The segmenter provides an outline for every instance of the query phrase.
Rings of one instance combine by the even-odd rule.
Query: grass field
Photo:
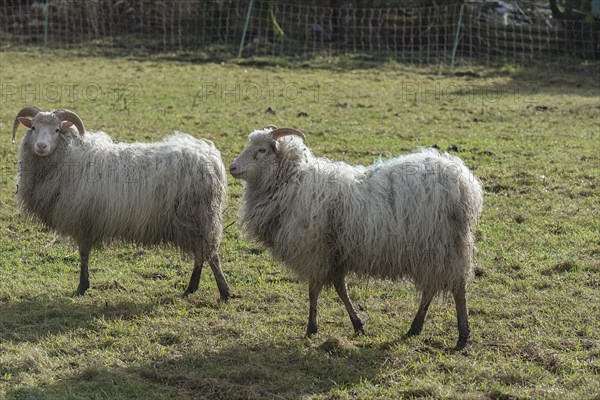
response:
[[[216,64],[153,58],[144,59],[92,57],[62,52],[0,52],[0,294],[0,399],[205,399],[306,398],[598,399],[600,395],[600,165],[600,85],[596,75],[532,70],[511,66],[459,69],[452,73],[434,68],[411,68],[391,62],[373,63],[324,58],[292,62],[272,59]],[[320,300],[320,333],[310,340],[304,336],[308,310],[307,286],[255,244],[244,240],[235,223],[242,185],[230,177],[230,199],[225,218],[228,227],[221,248],[223,268],[235,297],[222,304],[211,271],[206,267],[199,292],[185,299],[181,296],[191,274],[191,263],[174,250],[111,244],[93,253],[90,266],[91,288],[84,297],[73,296],[78,283],[78,254],[73,244],[19,215],[14,203],[17,146],[9,142],[15,112],[32,103],[44,108],[69,108],[79,113],[89,130],[104,130],[120,141],[153,141],[177,129],[215,141],[227,166],[245,145],[250,131],[271,124],[301,128],[316,155],[360,164],[434,145],[460,156],[483,182],[485,206],[478,233],[478,272],[468,291],[472,344],[463,352],[451,351],[457,336],[452,298],[440,298],[433,302],[421,336],[403,340],[418,305],[418,295],[408,283],[350,279],[350,293],[366,322],[367,336],[355,336],[345,311],[333,289],[326,290]]]

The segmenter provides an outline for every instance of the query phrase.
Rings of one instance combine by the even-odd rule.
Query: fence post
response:
[[[44,12],[44,48],[48,48],[48,36],[49,10],[49,0],[45,1],[44,9],[43,14]]]
[[[249,21],[251,14],[253,4],[253,0],[249,1],[248,9],[244,26],[241,39],[239,48],[237,58],[241,58],[244,44],[248,26],[249,25]]]
[[[454,68],[455,60],[456,53],[458,45],[460,33],[460,29],[462,21],[463,14],[464,8],[464,3],[462,3],[460,8],[456,31],[454,44],[452,52],[451,63],[451,68]]]

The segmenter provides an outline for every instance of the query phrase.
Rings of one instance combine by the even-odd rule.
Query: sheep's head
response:
[[[22,109],[17,115],[14,121],[12,139],[15,143],[17,129],[20,123],[29,128],[25,136],[32,147],[31,150],[37,155],[42,157],[52,154],[55,149],[59,135],[64,134],[73,126],[76,127],[80,135],[84,136],[85,130],[83,124],[78,115],[68,110],[58,110],[51,112],[45,112],[35,106],[30,106]]]
[[[300,131],[290,128],[278,128],[272,125],[268,125],[264,130],[253,132],[250,136],[250,140],[247,146],[232,163],[230,167],[230,173],[234,178],[241,179],[248,181],[253,181],[260,177],[264,170],[270,166],[278,165],[280,160],[283,155],[282,146],[279,139],[289,136],[297,136],[305,140],[305,135]]]

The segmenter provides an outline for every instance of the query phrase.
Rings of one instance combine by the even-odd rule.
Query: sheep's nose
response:
[[[242,170],[234,163],[232,163],[229,170],[231,175],[235,178],[239,178],[242,174]]]
[[[47,144],[43,143],[37,143],[36,146],[38,150],[43,152],[44,151],[48,148]]]

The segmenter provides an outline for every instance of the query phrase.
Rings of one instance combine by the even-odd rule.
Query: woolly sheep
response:
[[[77,293],[82,296],[89,287],[88,261],[91,250],[112,239],[146,245],[172,244],[183,252],[194,256],[194,267],[185,295],[197,291],[203,263],[206,259],[214,274],[222,300],[229,298],[229,288],[220,267],[218,250],[222,235],[222,214],[226,199],[226,172],[219,153],[213,143],[178,132],[157,143],[115,143],[103,132],[86,132],[81,119],[74,113],[68,110],[45,112],[34,105],[21,110],[14,121],[13,132],[13,144],[19,123],[29,128],[22,140],[19,149],[20,166],[17,179],[16,201],[24,214],[37,220],[60,234],[72,237],[78,246],[80,257],[80,281]]]
[[[474,232],[482,207],[482,186],[459,158],[431,149],[377,163],[369,167],[355,166],[314,156],[304,143],[305,135],[296,129],[270,127],[250,133],[248,145],[231,164],[230,172],[234,177],[245,181],[242,205],[240,211],[241,224],[248,236],[270,248],[275,258],[282,261],[308,283],[310,304],[307,332],[309,336],[317,332],[317,300],[323,285],[332,284],[343,302],[356,332],[364,334],[364,324],[357,314],[347,292],[346,277],[350,272],[360,276],[410,280],[422,294],[421,303],[407,335],[420,334],[431,301],[438,293],[451,292],[455,300],[459,334],[456,349],[464,348],[470,335],[465,289],[473,273]]]

